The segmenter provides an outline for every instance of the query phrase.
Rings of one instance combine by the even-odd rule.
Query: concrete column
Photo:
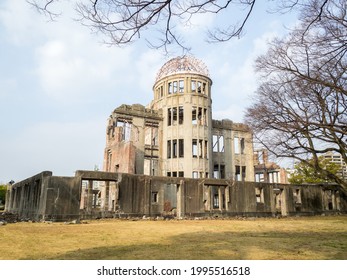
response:
[[[218,192],[219,206],[219,210],[222,211],[223,211],[223,197],[221,187],[218,187]]]
[[[180,184],[177,185],[177,218],[183,218],[185,214],[184,207],[185,200],[184,191],[184,180],[180,180]]]
[[[12,193],[14,192],[10,191],[11,187],[7,186],[6,196],[5,203],[5,207],[4,211],[7,212],[8,212],[11,207],[11,203]]]
[[[110,187],[110,183],[109,181],[105,181],[105,191],[104,202],[104,206],[103,204],[104,211],[108,211],[110,210],[109,207],[109,201],[110,195],[109,197]]]
[[[288,214],[288,200],[287,202],[288,197],[287,193],[288,189],[287,188],[283,188],[285,189],[281,190],[280,196],[281,198],[281,215],[283,216],[287,216]]]
[[[25,198],[25,192],[24,194],[25,188],[25,184],[21,186],[20,191],[20,195],[19,195],[20,197],[19,198],[20,202],[18,206],[18,213],[21,215],[23,211],[23,207]]]
[[[12,186],[11,197],[11,201],[12,201],[10,210],[14,211],[12,210],[14,210],[16,206],[17,192],[17,188],[13,188]]]
[[[225,201],[225,209],[228,213],[229,209],[230,193],[230,187],[228,186],[226,187],[224,187]]]
[[[87,202],[87,207],[86,207],[88,212],[91,212],[93,203],[93,180],[88,180],[88,185]]]

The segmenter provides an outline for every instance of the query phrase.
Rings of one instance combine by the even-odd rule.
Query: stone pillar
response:
[[[288,214],[288,197],[287,193],[288,189],[287,188],[283,188],[285,189],[281,190],[280,196],[281,200],[281,215],[283,216],[287,216]]]
[[[219,209],[222,213],[223,209],[223,197],[221,188],[219,185],[218,189],[218,193],[219,205]]]
[[[225,200],[225,209],[227,213],[229,210],[230,194],[230,187],[228,186],[224,188]]]
[[[109,211],[109,199],[110,195],[109,197],[110,187],[110,183],[111,182],[107,181],[105,183],[105,189],[104,204],[104,211],[107,211],[105,212]]]
[[[12,187],[8,186],[7,187],[5,202],[5,207],[4,211],[7,212],[8,212],[9,208],[10,210],[11,204],[10,206],[12,194],[11,188]]]
[[[88,185],[87,202],[87,207],[86,207],[88,212],[91,212],[93,203],[93,180],[88,180]]]
[[[185,214],[184,209],[185,198],[184,193],[184,180],[181,180],[179,185],[177,187],[177,218],[183,218]]]

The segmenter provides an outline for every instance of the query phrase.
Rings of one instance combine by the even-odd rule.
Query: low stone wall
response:
[[[78,180],[74,177],[60,177],[52,176],[52,172],[48,171],[45,171],[10,186],[7,193],[5,211],[11,213],[18,215],[20,220],[30,220],[34,221],[45,220],[63,221],[64,220],[75,219],[79,217],[78,213],[80,198],[80,185]]]
[[[6,211],[18,215],[18,219],[62,221],[84,219],[90,219],[108,217],[167,217],[171,218],[212,217],[233,217],[237,216],[250,217],[335,214],[347,213],[347,197],[342,188],[336,185],[289,185],[248,182],[238,182],[230,180],[216,179],[198,179],[162,177],[93,171],[77,171],[74,177],[63,177],[53,176],[52,172],[46,171],[10,186],[6,202]]]

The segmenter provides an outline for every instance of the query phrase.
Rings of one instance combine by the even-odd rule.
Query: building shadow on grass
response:
[[[347,232],[335,232],[314,233],[310,232],[290,233],[268,232],[249,232],[237,233],[233,232],[215,233],[209,231],[178,235],[156,243],[136,244],[132,245],[101,247],[94,247],[87,249],[82,249],[72,250],[66,253],[49,257],[48,259],[61,260],[175,260],[206,260],[225,259],[248,260],[253,259],[257,260],[280,259],[292,260],[311,259],[331,259],[336,260],[343,259],[347,259]],[[81,243],[85,242],[92,243],[94,240],[81,240]]]

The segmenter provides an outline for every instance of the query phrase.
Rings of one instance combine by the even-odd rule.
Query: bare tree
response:
[[[108,42],[119,46],[128,44],[143,36],[150,46],[157,48],[163,48],[167,50],[167,46],[178,45],[186,51],[189,51],[189,43],[184,42],[184,38],[177,30],[179,25],[188,25],[194,17],[200,15],[213,14],[217,17],[224,15],[228,15],[228,20],[224,21],[222,26],[212,26],[207,33],[207,40],[210,42],[223,42],[235,37],[240,37],[243,33],[255,7],[256,3],[259,4],[259,8],[265,9],[264,2],[253,0],[157,0],[136,1],[131,0],[71,0],[69,1],[76,4],[76,9],[80,17],[81,22],[90,27],[95,31],[100,32],[106,36]],[[27,0],[41,12],[47,15],[53,19],[61,13],[56,11],[59,6],[59,0]],[[276,0],[276,12],[286,12],[296,9],[306,9],[306,4],[309,0]],[[321,14],[319,9],[316,14],[311,18],[312,22],[308,24],[307,28],[315,22],[320,20]],[[322,9],[332,0],[317,1]],[[158,31],[158,38],[153,38],[154,31]],[[273,1],[267,1],[272,6]],[[235,18],[235,15],[240,16]]]
[[[180,0],[153,0],[145,1],[123,0],[96,0],[82,1],[76,0],[76,9],[80,17],[82,23],[90,27],[95,31],[100,32],[108,37],[108,42],[119,46],[128,44],[139,38],[149,30],[155,31],[159,34],[159,38],[145,38],[150,46],[156,48],[166,48],[170,45],[177,45],[189,52],[189,47],[185,44],[184,39],[177,31],[178,25],[189,25],[193,17],[200,14],[220,14],[232,6],[241,5],[245,16],[241,23],[224,27],[210,32],[210,37],[211,41],[218,40],[224,41],[236,36],[240,36],[248,18],[251,13],[256,1],[254,0],[236,0],[238,1],[226,0],[217,1],[211,0],[190,0],[186,1]],[[30,3],[35,6],[37,10],[49,16],[53,19],[61,13],[54,11],[53,7],[59,0],[26,0]]]
[[[303,12],[301,18],[302,24],[295,30],[283,39],[276,39],[270,44],[268,52],[256,59],[256,71],[261,74],[261,82],[256,94],[256,100],[252,106],[247,109],[246,121],[253,129],[257,140],[278,157],[293,158],[310,166],[323,176],[338,183],[347,189],[347,181],[325,169],[320,163],[319,157],[329,151],[336,152],[342,155],[343,161],[347,163],[347,34],[346,0],[329,1],[323,6],[319,5],[319,1],[312,1]],[[319,19],[315,18],[319,12]]]

